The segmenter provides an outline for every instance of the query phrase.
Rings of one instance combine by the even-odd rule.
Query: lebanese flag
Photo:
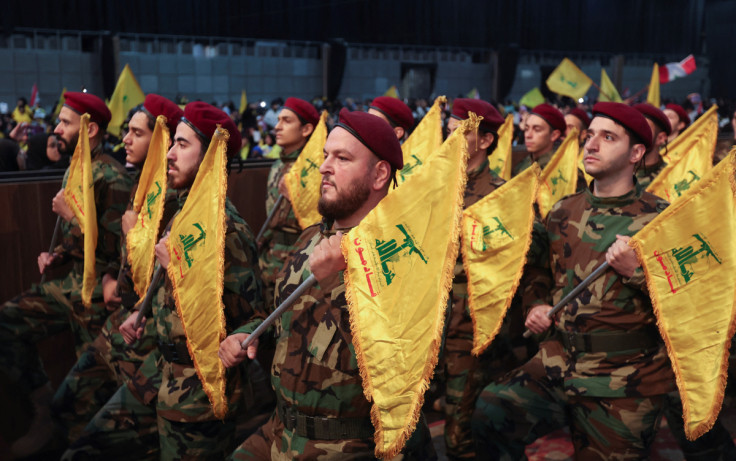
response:
[[[34,83],[31,93],[30,102],[29,106],[31,107],[35,107],[38,97],[38,91],[36,83]]]
[[[667,83],[690,74],[696,70],[696,63],[693,55],[691,54],[678,63],[676,62],[666,64],[659,67],[660,83],[662,84]]]

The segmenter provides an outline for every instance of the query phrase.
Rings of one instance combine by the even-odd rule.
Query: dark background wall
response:
[[[615,53],[640,53],[658,61],[657,54],[706,54],[711,60],[712,95],[735,97],[736,93],[724,76],[730,73],[729,59],[735,31],[736,2],[725,0],[524,0],[504,1],[456,0],[224,0],[211,1],[191,0],[67,0],[62,2],[14,1],[4,3],[0,21],[4,34],[18,27],[88,30],[103,30],[116,32],[261,38],[326,41],[338,37],[350,42],[458,46],[503,49],[509,46],[530,50],[534,49]]]

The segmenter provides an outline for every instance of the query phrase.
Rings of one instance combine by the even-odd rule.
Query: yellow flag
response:
[[[88,130],[90,115],[85,113],[81,118],[80,128],[77,145],[71,159],[67,181],[64,190],[64,200],[74,213],[84,237],[84,261],[82,295],[83,304],[88,308],[91,303],[91,296],[96,283],[96,273],[95,268],[97,239],[98,233],[96,207],[95,201]]]
[[[458,250],[458,242],[466,175],[467,150],[465,132],[478,129],[478,118],[473,115],[461,125],[431,157],[428,166],[406,181],[401,187],[402,192],[388,195],[354,228],[344,236],[341,245],[347,264],[345,283],[353,342],[366,398],[372,401],[371,418],[375,429],[376,457],[393,457],[401,450],[417,424],[426,390],[437,362],[443,327],[445,310]]]
[[[126,64],[119,76],[115,89],[109,101],[108,106],[112,116],[108,126],[107,131],[112,134],[119,137],[121,132],[121,127],[131,109],[144,102],[145,96],[128,64]]]
[[[209,146],[183,208],[174,220],[166,246],[172,258],[166,270],[171,281],[178,314],[182,321],[187,338],[187,346],[194,363],[198,376],[209,399],[216,417],[223,419],[227,411],[224,367],[218,356],[219,345],[226,335],[225,328],[224,306],[222,300],[224,273],[224,254],[226,223],[225,207],[226,191],[226,146],[229,135],[227,131],[218,127]]]
[[[151,281],[155,258],[154,246],[157,242],[157,238],[165,201],[167,186],[167,161],[166,157],[170,142],[170,135],[165,116],[159,116],[156,121],[145,162],[143,167],[134,199],[133,209],[138,215],[136,223],[126,236],[127,250],[127,260],[131,267],[134,289],[139,296],[144,296]]]
[[[532,166],[464,211],[462,225],[462,244],[463,264],[468,280],[468,301],[474,329],[472,354],[479,355],[489,346],[500,329],[504,317],[521,279],[528,249],[531,243],[531,231],[535,216],[533,206],[539,186],[540,167],[535,162]]]
[[[660,92],[659,69],[657,62],[653,65],[653,69],[649,85],[647,98],[647,102],[657,108],[661,107]]]
[[[64,87],[61,93],[56,106],[53,113],[52,120],[56,120],[56,118],[58,118],[60,111],[65,102],[65,100],[64,95],[67,91],[66,87]]]
[[[532,109],[538,105],[544,103],[545,99],[538,87],[536,87],[523,95],[519,103],[520,104]]]
[[[242,113],[247,107],[247,98],[246,91],[243,89],[241,92],[240,104],[239,111],[242,115]]]
[[[736,233],[736,185],[734,181],[736,153],[732,150],[729,156],[718,164],[709,174],[632,238],[631,242],[643,266],[659,329],[666,346],[674,371],[684,410],[685,430],[688,439],[693,440],[708,431],[716,420],[722,404],[728,369],[729,346],[735,329],[736,249],[733,238]]]
[[[513,115],[509,114],[506,118],[503,124],[498,131],[498,141],[497,146],[493,152],[489,157],[489,167],[496,175],[507,181],[511,179],[512,173],[512,145],[514,130]]]
[[[544,218],[555,203],[565,196],[575,193],[577,182],[578,171],[577,167],[579,148],[578,133],[577,129],[573,129],[560,146],[550,160],[548,164],[541,173],[539,190],[537,200],[542,217]]]
[[[550,75],[546,81],[547,87],[552,91],[559,94],[573,98],[577,100],[585,95],[592,84],[592,80],[570,60],[565,57],[555,70]]]
[[[320,187],[322,178],[319,169],[324,160],[324,147],[327,136],[327,111],[323,111],[322,115],[309,140],[299,155],[293,166],[285,176],[285,183],[295,215],[301,228],[304,229],[321,221],[321,216],[318,211],[317,206],[320,196]]]
[[[441,117],[442,107],[447,101],[445,96],[438,96],[430,109],[411,134],[402,145],[402,150],[404,163],[404,167],[397,174],[397,183],[400,185],[423,167],[427,162],[429,158],[442,144],[442,119]]]
[[[671,163],[693,150],[699,141],[701,136],[705,136],[709,141],[713,143],[713,148],[715,148],[718,132],[718,123],[717,106],[713,105],[702,115],[690,125],[671,142],[667,146],[666,152],[663,150],[660,152],[667,162]]]
[[[599,101],[604,102],[622,102],[621,98],[618,91],[613,83],[610,79],[604,68],[601,68],[601,83],[600,88]]]
[[[383,96],[387,96],[399,99],[399,96],[397,88],[394,84],[383,94]]]
[[[477,89],[478,88],[473,88],[471,91],[466,94],[466,98],[475,99],[480,99],[479,92]]]
[[[682,134],[688,137],[677,146],[677,152],[683,152],[675,158],[654,178],[647,188],[648,191],[670,202],[674,202],[680,198],[685,191],[689,189],[712,169],[712,161],[717,142],[718,120],[717,111],[713,111],[703,115],[698,121],[705,119],[692,130]]]

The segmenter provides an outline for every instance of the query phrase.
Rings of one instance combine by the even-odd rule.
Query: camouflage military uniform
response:
[[[353,346],[342,271],[309,289],[276,323],[277,345],[272,367],[271,381],[279,401],[278,408],[269,421],[254,434],[243,442],[233,454],[233,459],[315,460],[374,459],[373,427],[370,421],[370,403],[365,397]],[[288,295],[310,275],[308,259],[314,248],[328,231],[330,225],[323,223],[321,233],[319,225],[311,226],[304,231],[297,243],[297,250],[287,262],[276,283],[276,304],[284,301]],[[434,455],[426,424],[420,424],[415,432],[417,438],[426,437],[424,445],[417,439],[407,446],[413,446],[416,454],[406,454],[417,459],[431,459]],[[251,324],[236,331],[250,333],[255,326]],[[305,427],[296,421],[305,421]]]
[[[280,270],[288,257],[295,249],[295,245],[301,231],[290,201],[284,197],[258,243],[259,249],[259,264],[264,285],[267,307],[272,308],[275,281]],[[273,163],[269,175],[267,185],[266,212],[270,213],[279,195],[278,185],[281,180],[290,169],[302,150],[300,149],[287,155],[281,154],[280,158]]]
[[[548,432],[569,423],[577,458],[637,459],[646,457],[662,412],[664,394],[674,389],[674,378],[666,352],[657,332],[643,272],[640,267],[631,278],[624,278],[611,269],[586,289],[559,314],[556,323],[557,335],[541,343],[539,352],[527,363],[511,373],[501,382],[487,386],[480,395],[473,419],[473,430],[480,450],[495,459],[521,459],[525,445]],[[588,190],[566,197],[553,207],[544,226],[535,226],[532,247],[522,283],[525,307],[558,301],[605,259],[605,252],[616,239],[616,234],[633,235],[656,216],[667,204],[651,194],[647,193],[637,184],[634,190],[620,197],[597,198]]]
[[[642,188],[646,189],[653,180],[668,164],[659,156],[659,160],[656,164],[649,166],[642,165],[636,170],[635,175],[638,181]]]
[[[551,159],[557,149],[555,148],[544,154],[536,160],[533,160],[531,153],[528,153],[523,159],[513,166],[512,171],[512,177],[516,176],[528,168],[536,161],[539,165],[541,169],[544,169]]]
[[[139,298],[133,287],[131,267],[127,260],[127,247],[124,237],[121,241],[121,269],[118,275],[117,290],[123,304],[109,315],[100,333],[95,339],[82,353],[57,390],[52,403],[55,415],[63,424],[70,442],[77,439],[86,425],[121,385],[131,378],[150,351],[156,347],[154,322],[146,322],[143,336],[133,345],[126,344],[119,330],[120,325],[127,317],[134,303]],[[169,222],[179,208],[176,190],[168,189],[166,195],[159,235],[163,234],[165,222]],[[127,210],[132,210],[137,184],[132,189]]]
[[[131,380],[120,388],[86,427],[81,437],[70,446],[63,459],[70,460],[87,456],[108,458],[124,452],[126,459],[221,459],[234,448],[235,418],[242,410],[243,384],[242,366],[226,370],[226,388],[229,413],[223,421],[214,416],[210,403],[188,355],[183,325],[178,315],[169,280],[166,276],[166,285],[154,300],[152,316],[148,321],[154,323],[159,347],[148,355]],[[228,199],[226,203],[227,224],[225,250],[225,267],[223,301],[227,332],[253,318],[265,318],[260,277],[255,266],[256,254],[254,239],[250,229]],[[169,355],[175,349],[179,356]]]
[[[84,307],[81,300],[82,278],[84,262],[83,255],[84,238],[76,218],[68,223],[62,220],[60,245],[54,250],[58,261],[63,262],[72,261],[72,269],[65,278],[36,285],[0,307],[0,369],[29,391],[44,385],[48,379],[38,356],[35,344],[42,339],[70,328],[74,334],[78,352],[95,338],[100,331],[108,313],[103,301],[101,278],[106,273],[116,277],[119,268],[120,220],[128,199],[132,182],[124,168],[109,156],[101,154],[97,148],[92,160],[92,171],[97,218],[98,236],[95,259],[97,278],[90,307]]]
[[[476,357],[471,354],[473,343],[473,325],[468,306],[467,293],[467,280],[462,261],[462,255],[459,254],[454,272],[452,295],[452,307],[449,317],[445,345],[438,372],[444,372],[446,385],[445,428],[445,443],[447,456],[451,459],[474,459],[475,449],[472,437],[470,423],[476,400],[480,392],[491,380],[512,369],[516,366],[506,332],[502,331],[489,349],[480,357]],[[468,178],[464,196],[464,209],[469,207],[504,184],[504,180],[493,176],[487,159],[476,169],[468,173]]]

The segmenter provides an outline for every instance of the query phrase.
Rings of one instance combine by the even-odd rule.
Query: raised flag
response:
[[[678,78],[682,78],[693,73],[696,69],[696,64],[694,56],[691,54],[681,61],[677,62],[667,63],[659,68],[659,80],[662,84],[670,82]]]
[[[247,97],[245,89],[241,90],[241,96],[240,101],[239,112],[242,114],[245,110],[247,107]]]
[[[546,81],[547,87],[552,91],[559,94],[573,98],[577,100],[585,95],[592,84],[592,80],[570,60],[565,57],[558,66],[549,76]]]
[[[54,107],[54,112],[52,117],[55,121],[57,119],[61,109],[63,106],[65,102],[64,94],[65,94],[67,90],[65,86],[62,90],[55,108]]]
[[[513,115],[508,114],[498,131],[498,142],[496,147],[489,157],[489,167],[497,176],[502,178],[507,181],[511,179],[512,173],[512,145],[514,128],[513,119]]]
[[[167,272],[172,285],[176,307],[187,337],[187,346],[198,376],[209,399],[216,417],[223,419],[227,411],[224,366],[218,357],[219,345],[226,337],[224,310],[222,299],[224,275],[224,253],[226,224],[225,205],[227,183],[226,176],[226,151],[229,132],[219,127],[213,136],[186,201],[179,214],[174,219],[166,246],[171,257]]]
[[[304,229],[321,221],[321,216],[318,211],[317,206],[320,196],[320,187],[322,176],[319,169],[324,160],[324,147],[327,136],[327,111],[323,111],[319,121],[308,141],[284,179],[295,216],[301,228]]]
[[[702,179],[712,168],[712,162],[717,142],[718,122],[717,108],[715,106],[697,120],[700,122],[693,131],[688,127],[686,140],[676,146],[677,150],[673,152],[677,157],[668,158],[669,163],[652,181],[647,188],[648,191],[672,203],[679,199],[687,189],[692,188],[694,184]],[[682,133],[677,139],[687,133]]]
[[[555,203],[565,196],[575,193],[577,183],[578,169],[578,156],[579,152],[578,129],[573,129],[558,148],[541,174],[539,191],[537,197],[537,201],[541,215],[544,218]]]
[[[736,325],[735,317],[736,309],[736,245],[733,238],[736,233],[736,184],[734,180],[736,155],[733,151],[678,201],[671,205],[632,238],[630,244],[634,248],[643,267],[658,326],[674,370],[679,391],[682,400],[686,435],[689,440],[694,440],[709,430],[713,425],[721,408],[727,379],[729,348]]]
[[[599,101],[606,102],[622,102],[621,98],[618,91],[613,83],[610,79],[604,68],[601,68],[601,83],[600,88]]]
[[[128,233],[126,237],[127,253],[127,260],[131,267],[134,289],[139,296],[144,296],[151,281],[155,259],[155,246],[162,217],[167,187],[167,154],[170,142],[170,135],[165,116],[159,116],[156,120],[147,155],[140,177],[133,204],[133,209],[138,215],[135,225]]]
[[[654,63],[649,85],[648,88],[647,102],[657,108],[661,108],[660,92],[659,67],[657,63]]]
[[[144,102],[145,96],[142,90],[128,64],[127,63],[121,72],[113,93],[108,103],[108,107],[111,113],[111,118],[106,131],[118,137],[119,137],[121,132],[121,127],[131,109]]]
[[[372,402],[371,417],[375,430],[375,455],[380,458],[391,458],[399,453],[414,430],[420,417],[424,395],[435,368],[442,339],[445,311],[457,256],[463,198],[466,179],[467,147],[464,135],[470,130],[477,130],[479,119],[472,113],[430,158],[427,166],[407,180],[401,187],[402,193],[388,195],[354,228],[343,237],[341,247],[348,265],[344,275],[353,342],[366,398]]]
[[[383,95],[383,96],[387,96],[399,99],[399,94],[396,86],[392,85]]]
[[[691,124],[671,142],[667,144],[667,149],[660,152],[667,162],[671,163],[691,152],[699,137],[705,135],[709,141],[714,142],[713,147],[715,150],[715,143],[717,139],[718,123],[717,106],[713,105],[703,115],[698,118]]]
[[[78,141],[70,163],[69,172],[64,188],[64,200],[74,213],[83,234],[84,261],[83,275],[82,298],[84,306],[89,307],[91,303],[91,296],[96,284],[96,273],[95,268],[97,239],[98,233],[97,218],[91,162],[91,154],[88,130],[90,116],[86,112],[81,118]]]
[[[528,108],[532,109],[538,105],[544,103],[545,99],[539,88],[535,87],[523,95],[519,102],[520,105],[524,105]]]
[[[475,99],[480,99],[479,92],[477,89],[478,88],[473,88],[471,91],[466,94],[466,98]]]
[[[468,280],[468,302],[474,330],[472,354],[478,356],[489,346],[497,334],[521,279],[528,249],[531,243],[531,231],[535,216],[533,205],[538,191],[540,170],[538,163],[531,166],[508,182],[468,208],[463,212],[461,245],[464,269]]]
[[[442,107],[447,101],[445,96],[438,96],[429,110],[411,134],[402,145],[402,150],[404,163],[404,167],[397,174],[397,182],[400,186],[407,179],[423,167],[427,162],[429,158],[442,144],[442,119],[441,117]]]
[[[35,83],[34,83],[32,88],[31,95],[29,102],[30,107],[35,107],[39,101],[37,84]]]

